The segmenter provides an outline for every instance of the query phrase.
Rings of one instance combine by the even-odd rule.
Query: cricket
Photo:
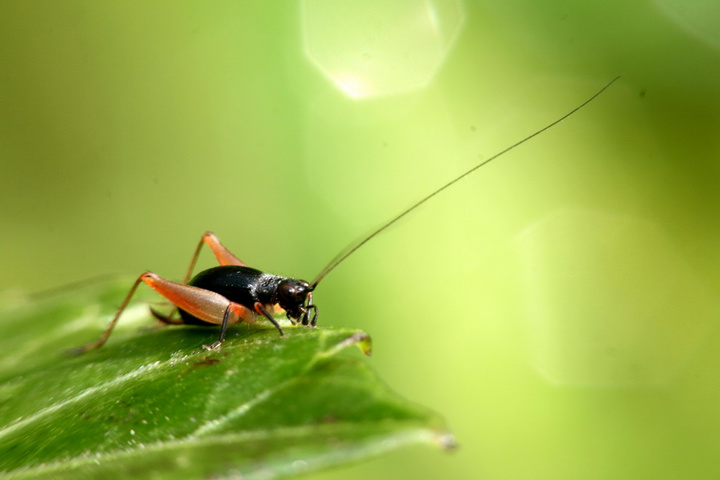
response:
[[[218,340],[204,348],[217,350],[225,339],[228,326],[242,322],[254,323],[260,316],[266,318],[283,337],[284,333],[275,316],[284,314],[293,325],[300,324],[310,327],[316,327],[319,309],[313,302],[313,293],[322,280],[352,254],[393,224],[431,199],[481,168],[550,129],[582,109],[594,100],[620,78],[619,75],[579,105],[547,125],[488,158],[436,189],[395,216],[365,237],[342,251],[310,282],[298,279],[270,274],[248,266],[226,248],[211,231],[203,234],[196,248],[186,275],[182,284],[167,280],[152,272],[142,273],[136,280],[109,324],[98,340],[75,349],[74,353],[81,353],[96,349],[105,344],[140,284],[145,283],[176,307],[168,316],[151,309],[151,313],[163,323],[221,327]],[[207,269],[193,276],[193,271],[203,246],[207,246],[215,256],[218,266]]]

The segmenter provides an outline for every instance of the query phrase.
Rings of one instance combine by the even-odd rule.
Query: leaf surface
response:
[[[138,332],[139,325],[153,325],[142,302],[126,312],[109,342],[103,348],[78,356],[68,356],[62,351],[97,338],[128,287],[127,281],[60,293],[39,301],[6,293],[0,303],[0,426],[0,471],[3,479],[130,478],[138,479],[221,478],[232,476],[271,478],[307,472],[360,459],[413,443],[428,443],[448,447],[453,442],[438,416],[397,396],[368,368],[366,360],[342,352],[354,344],[369,352],[370,339],[363,331],[328,327],[313,329],[287,326],[284,338],[266,324],[232,326],[221,350],[209,351],[200,347],[216,340],[218,329],[182,326]]]

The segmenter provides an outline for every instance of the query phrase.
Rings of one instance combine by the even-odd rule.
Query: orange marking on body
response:
[[[257,316],[254,312],[242,305],[234,302],[230,302],[230,307],[231,311],[235,313],[240,319],[248,323],[253,323],[257,320]]]

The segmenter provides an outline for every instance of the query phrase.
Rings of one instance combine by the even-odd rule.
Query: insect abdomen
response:
[[[260,279],[267,274],[249,267],[229,265],[210,268],[199,273],[188,282],[189,285],[219,293],[232,302],[238,303],[252,310],[256,301],[262,301],[257,298],[256,288]],[[179,309],[184,324],[207,326],[217,326],[196,317],[183,310]]]

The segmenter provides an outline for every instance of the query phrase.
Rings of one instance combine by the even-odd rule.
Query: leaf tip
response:
[[[458,448],[458,445],[455,438],[451,433],[447,432],[440,432],[435,436],[435,441],[438,447],[444,450],[454,450]]]
[[[348,345],[355,344],[366,356],[370,356],[372,352],[372,342],[371,338],[367,333],[363,332],[356,332],[346,339],[343,343],[343,345],[346,341]]]
[[[369,356],[371,354],[372,346],[371,338],[367,333],[360,331],[356,331],[336,344],[330,349],[329,354],[334,354],[343,349],[353,345],[357,345],[365,355]]]

